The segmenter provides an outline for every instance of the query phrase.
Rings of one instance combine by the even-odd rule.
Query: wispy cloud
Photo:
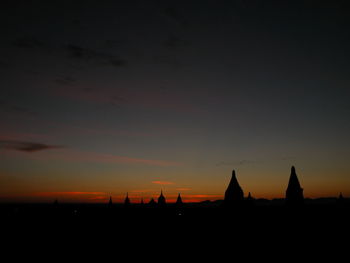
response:
[[[117,163],[125,164],[142,165],[154,166],[163,167],[180,166],[181,163],[172,161],[160,160],[137,158],[117,155],[100,153],[85,151],[81,151],[68,148],[64,148],[59,146],[52,146],[43,144],[35,145],[9,145],[5,144],[2,148],[5,150],[16,150],[16,154],[11,154],[11,151],[7,151],[7,156],[12,157],[22,157],[27,158],[38,161],[49,161],[51,160],[67,162],[81,162],[85,163],[87,162],[112,164]],[[59,148],[58,151],[53,151],[49,152],[41,153],[41,150],[50,149],[54,148]],[[26,152],[30,152],[33,151],[40,151],[34,155],[22,155]],[[23,152],[23,154],[18,156],[19,152]],[[1,153],[6,155],[6,152]]]
[[[170,185],[174,184],[174,182],[166,181],[152,181],[153,184],[164,185]]]
[[[125,66],[127,65],[127,61],[115,55],[102,52],[76,45],[72,44],[69,44],[64,47],[66,52],[67,52],[69,57],[73,59],[86,60],[90,60],[94,61],[98,63],[108,64],[115,67],[120,67]]]
[[[106,195],[106,193],[102,192],[89,192],[71,191],[72,192],[66,191],[68,192],[41,192],[35,193],[32,195],[39,196],[50,196],[48,197],[57,196],[72,196],[89,195]]]
[[[103,192],[94,192],[72,191],[62,191],[60,192],[37,192],[30,195],[31,197],[43,199],[47,199],[51,200],[56,199],[66,201],[79,201],[79,202],[83,201],[90,202],[94,202],[107,201],[109,197],[108,197],[107,193]]]
[[[218,166],[231,166],[244,165],[248,165],[254,163],[255,163],[255,161],[247,160],[242,160],[238,161],[225,161],[219,162],[215,165]]]
[[[177,191],[188,191],[193,190],[191,188],[187,188],[183,187],[184,188],[176,188]]]
[[[21,115],[32,116],[37,114],[32,110],[27,107],[21,105],[13,104],[12,104],[8,102],[0,101],[0,111],[3,112],[10,114]]]
[[[12,45],[15,47],[22,48],[38,48],[43,46],[44,44],[43,42],[33,36],[25,36],[16,39],[12,41]]]
[[[0,147],[5,149],[8,150],[13,150],[30,153],[35,152],[52,149],[62,148],[62,146],[43,144],[44,143],[28,142],[19,141],[7,140],[4,140],[0,141]]]
[[[63,85],[73,85],[76,81],[76,79],[70,76],[62,76],[58,78],[54,81],[58,84]]]

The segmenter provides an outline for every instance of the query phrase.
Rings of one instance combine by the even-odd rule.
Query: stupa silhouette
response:
[[[126,207],[130,206],[131,203],[129,197],[128,196],[128,192],[124,201],[124,206]]]
[[[179,192],[176,203],[177,206],[181,206],[183,204],[182,199],[180,194]]]
[[[296,174],[295,168],[296,167],[292,166],[291,171],[291,173],[288,185],[286,192],[286,204],[289,205],[295,206],[296,205],[302,205],[304,202],[303,190],[300,185],[298,178]]]
[[[155,207],[157,204],[154,199],[155,198],[151,198],[151,199],[148,204],[150,207]]]
[[[166,206],[166,200],[162,192],[162,191],[161,189],[161,193],[159,197],[158,198],[158,206],[161,207],[161,208]]]
[[[225,192],[224,205],[227,206],[231,206],[240,205],[243,203],[244,199],[244,195],[243,191],[238,182],[236,177],[235,170],[233,170],[231,180],[227,189]]]

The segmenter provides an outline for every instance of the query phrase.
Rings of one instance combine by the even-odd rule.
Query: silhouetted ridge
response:
[[[303,190],[300,185],[298,178],[296,174],[295,167],[293,166],[292,165],[290,178],[289,180],[288,187],[286,191],[286,204],[289,205],[300,205],[304,203]]]
[[[231,205],[240,204],[242,203],[244,199],[244,195],[243,191],[240,186],[238,182],[235,174],[235,170],[233,170],[231,180],[227,189],[225,192],[224,204],[229,206]]]

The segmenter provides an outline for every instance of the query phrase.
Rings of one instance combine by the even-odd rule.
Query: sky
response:
[[[1,34],[0,57],[0,202],[51,202],[56,199],[65,202],[106,202],[110,196],[117,202],[122,202],[127,192],[133,203],[158,197],[161,189],[168,201],[175,201],[179,192],[186,202],[222,199],[233,169],[245,194],[251,193],[256,198],[284,198],[292,164],[294,165],[305,195],[311,198],[342,195],[350,197],[350,110],[349,17],[344,1],[271,1],[246,0],[223,1],[64,1],[5,1],[0,11]]]

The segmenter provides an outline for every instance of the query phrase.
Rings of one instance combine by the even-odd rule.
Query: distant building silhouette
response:
[[[180,194],[179,192],[175,205],[176,214],[180,216],[184,215],[183,214],[183,202]]]
[[[159,197],[158,198],[158,207],[159,207],[161,208],[166,206],[166,200],[161,190],[161,193]]]
[[[113,206],[112,197],[110,195],[109,204],[108,202],[109,207],[112,207]]]
[[[295,168],[296,167],[292,166],[291,171],[291,173],[287,190],[286,191],[286,204],[288,205],[295,206],[302,205],[304,202],[303,190],[300,185],[298,178],[296,174]]]
[[[337,204],[341,206],[345,204],[345,200],[342,194],[342,193],[341,191],[337,200],[336,199]]]
[[[154,199],[155,198],[151,198],[150,202],[147,204],[151,207],[156,207],[157,205],[157,204]]]
[[[255,199],[252,197],[250,191],[247,198],[246,197],[246,202],[247,206],[254,206],[255,204]]]
[[[124,206],[126,207],[130,206],[131,203],[129,197],[128,196],[128,192],[127,194],[124,202]]]
[[[144,205],[144,201],[142,197],[141,199],[141,203],[140,203],[142,207]]]
[[[227,206],[231,206],[240,205],[243,203],[244,199],[244,195],[243,191],[240,186],[238,182],[235,174],[235,170],[233,170],[231,180],[227,189],[225,192],[224,205]]]
[[[178,205],[178,206],[183,204],[182,199],[180,193],[179,193],[177,198],[176,205]]]

